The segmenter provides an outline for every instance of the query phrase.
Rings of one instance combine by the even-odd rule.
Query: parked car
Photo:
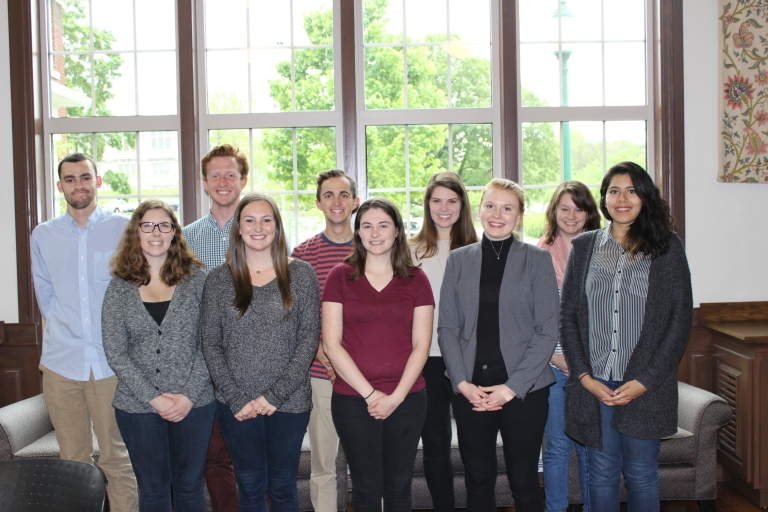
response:
[[[134,200],[120,199],[120,198],[111,200],[103,205],[102,207],[104,210],[116,213],[132,213],[138,206],[138,202]]]

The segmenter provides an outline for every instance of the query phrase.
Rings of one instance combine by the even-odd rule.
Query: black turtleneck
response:
[[[490,365],[505,364],[500,348],[499,311],[499,302],[500,290],[508,253],[515,240],[512,236],[502,241],[491,241],[483,234],[482,241],[482,261],[480,281],[479,306],[477,329],[477,346],[476,365]]]

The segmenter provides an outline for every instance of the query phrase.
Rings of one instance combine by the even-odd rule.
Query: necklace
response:
[[[263,272],[273,268],[273,265],[269,265],[271,266],[258,270],[253,270],[256,274],[260,274]]]
[[[500,260],[500,255],[502,251],[503,247],[504,240],[502,240],[502,242],[500,246],[499,251],[496,251],[493,241],[492,242],[489,238],[489,242],[494,252],[497,256],[497,260]]]

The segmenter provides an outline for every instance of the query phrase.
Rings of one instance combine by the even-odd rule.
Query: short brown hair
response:
[[[379,209],[389,216],[393,223],[397,233],[390,254],[392,269],[395,277],[407,278],[412,277],[411,271],[417,267],[413,262],[405,233],[405,229],[401,214],[396,206],[391,200],[384,198],[371,198],[360,204],[354,223],[354,250],[344,261],[353,267],[353,271],[349,276],[349,280],[356,280],[365,274],[367,251],[363,245],[359,232],[362,217],[369,209]]]
[[[350,185],[353,200],[357,198],[357,188],[356,183],[345,171],[338,169],[331,169],[319,173],[316,180],[317,184],[316,195],[316,199],[320,200],[322,184],[328,179],[340,177],[347,179]]]
[[[97,166],[95,161],[90,157],[82,153],[72,153],[67,155],[59,162],[58,167],[58,175],[61,179],[61,172],[63,163],[77,163],[83,161],[89,162],[94,172],[94,176],[98,176]]]
[[[546,209],[545,216],[545,223],[543,239],[545,244],[551,245],[558,234],[557,215],[557,207],[562,197],[566,193],[570,195],[575,205],[587,214],[586,221],[584,227],[584,232],[595,230],[600,228],[601,220],[597,205],[587,186],[580,182],[573,180],[569,180],[560,184],[555,190]]]
[[[204,180],[207,180],[207,165],[213,157],[234,157],[236,160],[240,168],[239,170],[241,178],[246,178],[249,174],[249,166],[247,156],[237,146],[229,144],[221,144],[211,149],[201,160],[201,173]]]
[[[163,283],[169,286],[176,286],[186,274],[190,276],[192,267],[204,268],[204,264],[199,260],[191,250],[184,239],[181,227],[169,205],[160,199],[150,199],[141,203],[134,211],[126,227],[115,254],[111,261],[112,275],[123,279],[137,286],[143,286],[149,284],[151,279],[148,262],[141,249],[138,231],[141,220],[148,210],[161,209],[167,213],[174,230],[166,260],[160,271],[160,277]]]

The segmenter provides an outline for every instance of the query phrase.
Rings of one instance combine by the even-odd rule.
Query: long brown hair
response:
[[[272,197],[264,193],[255,192],[245,195],[239,203],[235,211],[230,232],[230,240],[226,258],[226,262],[233,279],[235,290],[235,298],[232,303],[239,311],[241,318],[250,306],[253,296],[253,290],[247,262],[245,244],[241,236],[241,218],[242,210],[249,204],[256,201],[264,201],[269,204],[273,212],[275,232],[270,251],[283,305],[284,317],[288,317],[292,313],[293,305],[290,283],[288,253],[283,224],[278,206]]]
[[[390,253],[391,263],[395,277],[407,278],[412,277],[411,271],[416,268],[413,262],[405,234],[404,224],[400,212],[393,202],[385,198],[370,198],[360,205],[354,221],[354,250],[344,261],[353,267],[353,273],[349,275],[350,280],[358,280],[365,272],[367,251],[363,245],[359,232],[362,217],[369,209],[380,209],[392,220],[396,230],[394,244]]]
[[[467,192],[462,180],[458,174],[446,171],[434,174],[430,177],[424,196],[423,204],[424,214],[422,226],[419,232],[408,241],[415,249],[416,258],[422,259],[434,256],[438,250],[437,243],[438,239],[437,228],[431,214],[430,203],[434,190],[438,187],[443,187],[454,192],[459,198],[461,202],[461,209],[459,219],[451,226],[450,239],[450,250],[469,245],[478,241],[472,220],[472,215]]]
[[[583,231],[586,232],[598,229],[600,228],[600,214],[595,201],[587,186],[580,182],[575,180],[569,180],[560,184],[555,190],[546,209],[545,216],[545,223],[543,239],[545,244],[551,245],[558,234],[557,215],[557,208],[562,196],[566,193],[570,195],[575,205],[587,214]]]
[[[124,231],[116,252],[111,261],[111,271],[113,276],[121,278],[137,286],[144,286],[149,284],[151,280],[149,264],[141,249],[138,231],[141,220],[149,210],[160,209],[167,213],[173,228],[173,234],[165,262],[161,268],[159,275],[163,283],[167,286],[174,286],[181,282],[184,276],[192,274],[192,267],[204,268],[204,265],[191,250],[184,239],[181,227],[170,206],[160,199],[150,199],[141,203],[134,211]]]

